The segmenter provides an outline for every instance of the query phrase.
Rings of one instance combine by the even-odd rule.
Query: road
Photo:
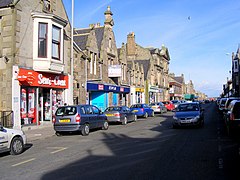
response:
[[[214,103],[204,104],[205,112],[205,124],[203,128],[187,128],[173,129],[171,125],[172,112],[145,119],[141,118],[136,122],[130,123],[125,126],[113,124],[107,131],[99,130],[91,132],[89,136],[85,137],[77,134],[71,134],[59,137],[55,136],[42,140],[35,141],[24,153],[18,156],[13,156],[6,154],[0,155],[0,173],[1,179],[16,179],[20,180],[31,179],[31,180],[38,179],[44,180],[53,179],[112,179],[139,179],[157,179],[166,180],[170,179],[187,180],[214,180],[212,179],[223,180],[240,179],[239,171],[239,142],[238,138],[229,138],[226,133],[225,127]]]

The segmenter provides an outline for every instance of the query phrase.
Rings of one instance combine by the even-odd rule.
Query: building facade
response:
[[[12,111],[12,123],[15,128],[19,128],[23,125],[40,124],[52,120],[52,116],[58,106],[62,105],[70,99],[71,95],[69,84],[71,84],[70,67],[70,28],[62,1],[53,0],[49,1],[43,0],[42,1],[36,0],[12,1],[5,0],[0,3],[0,54],[0,83],[1,87],[0,106],[0,111]]]

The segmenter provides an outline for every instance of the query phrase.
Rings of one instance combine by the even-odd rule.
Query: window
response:
[[[42,57],[46,58],[47,56],[47,24],[45,23],[39,23],[38,41],[38,57]]]
[[[95,52],[94,57],[94,70],[93,68],[94,72],[94,75],[96,75],[96,71],[97,67],[96,68],[97,64],[97,54]]]
[[[91,51],[90,55],[90,59],[91,57],[90,62],[90,68],[89,71],[91,75],[93,72],[93,53]]]
[[[55,26],[53,26],[52,31],[52,58],[57,59],[59,60],[60,58],[60,40],[61,42],[60,35],[61,29]]]
[[[234,60],[234,69],[233,67],[234,71],[234,72],[238,72],[238,60]]]
[[[93,106],[92,105],[93,113],[94,114],[99,114],[99,109],[97,107]]]

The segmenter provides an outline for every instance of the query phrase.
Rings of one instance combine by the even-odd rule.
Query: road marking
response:
[[[55,154],[55,153],[68,149],[65,147],[57,147],[57,150],[51,152],[51,154]],[[60,149],[59,150],[59,148],[60,148]]]
[[[11,166],[13,167],[21,165],[32,161],[36,159],[34,158],[27,160],[13,165]]]

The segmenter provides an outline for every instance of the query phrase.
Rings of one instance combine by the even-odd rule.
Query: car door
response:
[[[90,129],[96,128],[97,126],[96,116],[93,114],[93,110],[91,105],[89,105],[85,107],[87,116],[88,116],[89,124]]]
[[[102,127],[104,123],[105,119],[104,120],[104,115],[100,113],[100,111],[96,106],[92,106],[93,113],[94,117],[95,121],[94,119],[95,123],[95,127]]]
[[[125,106],[124,105],[124,109],[127,115],[128,121],[133,121],[135,116],[135,112],[134,114],[130,109],[131,108],[129,108]]]
[[[0,124],[0,152],[3,152],[7,150],[8,144],[8,136],[6,131]]]

